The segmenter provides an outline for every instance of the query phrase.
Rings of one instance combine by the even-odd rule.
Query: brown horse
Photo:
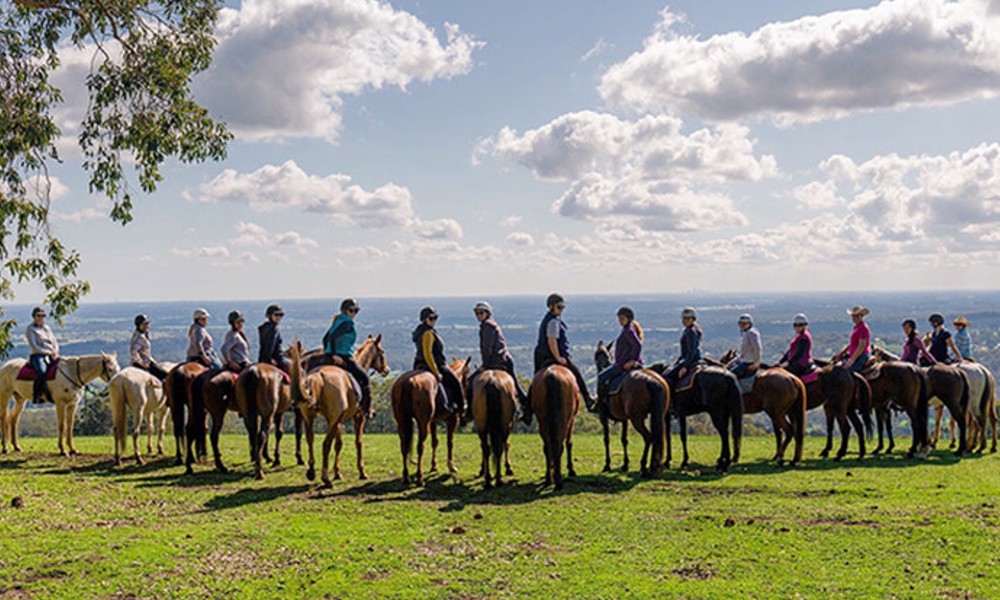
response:
[[[664,448],[669,455],[670,438],[668,434],[670,394],[666,381],[657,373],[649,369],[631,370],[623,380],[619,392],[610,396],[608,403],[599,413],[602,426],[605,451],[604,472],[610,472],[609,421],[622,422],[623,472],[627,472],[629,463],[627,444],[628,423],[631,422],[644,441],[644,447],[641,463],[641,473],[643,477],[660,476],[664,465]],[[599,341],[595,354],[595,363],[599,372],[609,367],[612,362],[611,350],[614,342],[605,347],[603,341]],[[652,450],[652,464],[647,467],[650,450]],[[647,415],[650,419],[650,426],[646,426]]]
[[[205,436],[205,429],[208,414],[212,417],[211,440],[216,469],[224,474],[229,470],[223,465],[218,447],[219,435],[224,424],[226,410],[238,410],[236,400],[236,388],[237,374],[227,370],[208,369],[198,375],[191,383],[188,423],[186,441],[187,447],[186,474],[193,474],[193,465],[196,461],[192,446]],[[251,461],[253,457],[251,445]]]
[[[454,433],[460,422],[460,413],[447,411],[436,403],[439,383],[433,372],[422,370],[411,370],[398,377],[391,388],[391,400],[393,415],[397,425],[403,466],[402,472],[404,484],[409,484],[409,462],[412,451],[415,422],[417,430],[417,462],[416,485],[423,485],[423,453],[426,439],[430,434],[432,438],[432,458],[431,473],[437,470],[437,446],[436,423],[443,422],[446,426],[447,435],[448,467],[450,473],[457,472],[453,459]],[[464,394],[471,356],[463,361],[454,360],[450,367],[459,379]]]
[[[871,388],[864,378],[841,365],[817,360],[816,364],[821,367],[813,379],[805,375],[807,396],[806,411],[823,406],[826,422],[826,445],[819,455],[824,458],[828,457],[833,445],[833,432],[835,419],[841,433],[841,444],[833,459],[839,462],[846,454],[852,426],[858,435],[859,447],[858,460],[864,459],[866,451],[866,438],[870,436],[872,428],[871,413]]]
[[[243,417],[250,444],[250,450],[255,469],[255,478],[259,480],[264,479],[263,464],[263,451],[275,415],[287,410],[290,405],[289,387],[281,370],[272,365],[263,363],[250,366],[241,373],[235,384],[236,408]],[[278,457],[278,449],[276,444],[276,460]]]
[[[913,429],[913,440],[906,457],[911,458],[918,453],[924,458],[929,447],[928,421],[930,390],[927,377],[919,367],[910,363],[896,362],[879,363],[866,377],[872,388],[872,402],[878,421],[879,444],[874,453],[879,453],[883,447],[883,439],[882,432],[884,427],[889,439],[887,453],[891,452],[894,446],[891,423],[891,410],[895,409],[907,413]]]
[[[776,442],[776,452],[773,459],[778,465],[783,464],[785,451],[791,440],[795,439],[795,451],[792,466],[802,461],[803,453],[807,399],[807,392],[805,386],[799,378],[783,369],[761,366],[749,392],[743,394],[743,415],[765,412],[771,420]],[[735,350],[730,350],[720,358],[720,362],[726,364],[736,356]]]
[[[557,491],[563,488],[563,478],[561,468],[561,458],[565,447],[568,477],[576,477],[572,456],[572,435],[575,422],[575,417],[580,405],[580,392],[577,387],[575,377],[569,369],[560,365],[551,365],[535,374],[529,392],[532,408],[538,422],[538,430],[543,442],[543,450],[546,461],[545,486],[552,485]]]
[[[344,423],[353,418],[359,478],[363,480],[369,478],[365,469],[363,450],[363,432],[367,416],[360,406],[360,398],[347,371],[337,366],[320,365],[303,377],[303,366],[307,362],[299,356],[300,346],[297,342],[290,347],[292,378],[291,389],[293,402],[303,418],[309,454],[307,480],[315,480],[314,429],[315,418],[323,416],[327,424],[327,431],[323,446],[323,462],[321,479],[325,486],[333,486],[329,474],[329,457],[332,446],[335,451],[333,467],[333,480],[341,480],[340,455],[343,445],[342,435]],[[355,353],[355,359],[363,369],[376,371],[384,375],[389,372],[385,351],[381,344],[382,336],[373,337],[369,335]]]
[[[197,377],[207,370],[205,366],[197,362],[186,362],[178,365],[169,371],[164,383],[167,407],[171,410],[176,448],[175,465],[184,465],[185,434],[186,424],[185,415],[191,406],[191,396],[192,384]],[[204,440],[199,440],[198,455],[202,456],[208,453],[204,445]]]
[[[502,458],[506,457],[506,469],[508,476],[513,474],[507,451],[509,447],[509,438],[514,424],[516,388],[513,378],[509,373],[498,369],[483,370],[475,380],[473,387],[471,405],[473,416],[480,442],[482,457],[481,474],[484,478],[484,487],[489,490],[495,482],[491,479],[490,460],[491,454],[493,461],[493,471],[497,488],[502,485],[500,464]]]

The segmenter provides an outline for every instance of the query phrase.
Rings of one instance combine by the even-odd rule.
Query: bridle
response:
[[[85,389],[89,384],[83,381],[80,369],[81,362],[78,358],[74,360],[74,373],[68,373],[57,367],[57,370],[63,374],[77,389]],[[101,378],[107,380],[111,379],[111,375],[107,363],[107,357],[102,355],[101,360]]]

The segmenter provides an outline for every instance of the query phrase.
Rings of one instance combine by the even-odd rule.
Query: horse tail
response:
[[[858,402],[860,415],[864,426],[866,439],[872,439],[873,435],[872,404],[872,393],[870,385],[860,374],[854,373],[855,383],[854,399]]]
[[[806,423],[807,392],[805,384],[798,377],[794,377],[794,381],[797,393],[796,402],[789,414],[793,427],[793,432],[796,445],[801,448],[804,443],[804,438]]]
[[[922,371],[918,371],[920,385],[919,386],[919,394],[915,414],[914,434],[918,436],[919,441],[922,446],[926,446],[929,444],[928,427],[929,403],[930,394],[929,393],[927,377]]]
[[[191,426],[191,435],[198,441],[202,441],[207,437],[206,424],[206,405],[204,397],[204,383],[210,379],[210,375],[204,374],[199,376],[192,382],[191,393],[191,403],[189,419]]]
[[[546,397],[546,418],[545,423],[540,425],[546,433],[549,442],[550,448],[553,452],[554,456],[558,456],[557,450],[561,442],[561,435],[560,435],[562,423],[563,401],[560,383],[558,377],[551,371],[545,375]]]
[[[498,456],[502,453],[504,445],[503,440],[503,433],[501,393],[498,382],[494,380],[486,381],[484,388],[486,403],[486,429],[488,434],[488,438],[492,454]]]
[[[739,456],[742,436],[743,422],[743,399],[736,376],[725,377],[728,387],[727,391],[729,398],[728,402],[729,406],[732,431],[732,435],[734,442],[734,459]]]
[[[168,398],[174,425],[174,434],[176,438],[183,439],[185,435],[185,412],[187,403],[186,398],[188,392],[184,373],[179,369],[175,369],[170,376],[170,384]]]
[[[646,388],[650,403],[650,428],[653,439],[652,446],[652,472],[657,473],[664,463],[667,410],[667,393],[665,385],[651,378],[646,381]]]

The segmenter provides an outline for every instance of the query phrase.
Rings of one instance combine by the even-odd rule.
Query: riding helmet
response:
[[[147,315],[143,314],[138,314],[134,320],[135,327],[137,328],[145,323],[149,323],[150,321]]]
[[[803,313],[797,313],[793,319],[793,325],[808,325],[808,320],[807,316]]]
[[[546,303],[547,307],[551,307],[557,304],[564,303],[565,301],[562,295],[557,293],[553,293],[548,296]]]
[[[620,317],[625,316],[629,321],[634,320],[635,316],[634,310],[630,307],[626,306],[622,306],[622,307],[618,309],[616,316]]]
[[[745,313],[740,315],[738,319],[738,323],[743,324],[753,324],[753,318],[749,313]]]
[[[422,322],[430,318],[439,316],[434,308],[430,306],[426,306],[420,310],[420,321]]]
[[[284,316],[284,312],[281,306],[277,304],[272,304],[267,307],[266,312],[266,318],[270,318],[273,315]]]
[[[492,316],[493,311],[492,307],[488,302],[484,301],[480,301],[475,304],[474,308],[474,312],[483,311]]]
[[[44,308],[45,307],[37,306],[32,309],[32,310],[31,314],[33,318],[40,315],[42,316],[46,316],[46,312]]]
[[[201,308],[196,308],[193,313],[193,319],[197,321],[202,318],[209,318],[210,316],[209,312],[205,309]]]
[[[340,310],[345,313],[352,310],[358,311],[360,310],[360,306],[357,301],[353,298],[348,298],[343,300],[340,306]]]
[[[237,310],[232,310],[228,315],[228,324],[232,325],[239,321],[245,321],[244,315],[241,311]]]
[[[929,316],[928,320],[931,324],[935,326],[944,324],[944,317],[939,313],[934,313]]]
[[[697,315],[696,310],[692,307],[686,307],[682,309],[682,318],[689,318],[696,319]]]

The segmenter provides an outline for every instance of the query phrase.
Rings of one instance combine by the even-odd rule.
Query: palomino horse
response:
[[[783,464],[785,451],[791,440],[795,439],[795,450],[792,465],[798,464],[802,459],[805,427],[807,396],[805,385],[801,380],[784,369],[763,366],[756,372],[756,377],[749,392],[743,394],[743,415],[754,414],[764,411],[771,420],[776,440],[776,452],[773,459],[778,465]],[[720,358],[720,362],[726,364],[736,356],[735,350],[730,350]]]
[[[610,396],[608,404],[600,413],[605,451],[604,472],[610,472],[609,420],[622,423],[623,473],[628,471],[629,460],[627,448],[628,424],[630,420],[643,439],[644,447],[641,463],[641,475],[656,477],[662,473],[664,458],[664,449],[670,445],[668,415],[670,400],[669,386],[659,374],[649,369],[631,370],[623,380],[619,393]],[[605,347],[603,341],[599,341],[595,354],[595,363],[599,373],[612,364],[611,350],[614,342]],[[652,448],[652,464],[647,468],[647,459]],[[650,426],[646,428],[646,416],[650,416]]]
[[[682,390],[671,384],[670,414],[677,416],[683,451],[683,461],[680,468],[686,468],[689,463],[687,444],[687,417],[707,411],[721,438],[721,452],[716,464],[717,471],[725,472],[732,463],[738,462],[742,435],[742,420],[743,412],[741,395],[736,377],[725,368],[714,366],[708,366],[700,368],[692,383]],[[663,373],[669,369],[668,365],[659,363],[649,367],[658,373]],[[729,442],[729,430],[732,426],[732,451]]]
[[[354,423],[358,473],[361,480],[368,478],[364,463],[363,444],[364,427],[367,416],[360,406],[360,399],[346,370],[336,366],[320,366],[303,376],[303,365],[307,362],[300,357],[301,346],[296,342],[290,347],[292,376],[291,393],[293,402],[303,418],[309,454],[307,480],[315,480],[314,433],[314,421],[319,416],[323,416],[327,424],[327,431],[323,446],[323,462],[321,478],[326,487],[333,485],[329,475],[329,458],[332,445],[335,450],[332,479],[341,480],[340,455],[343,445],[342,436],[343,424],[353,418]],[[364,370],[373,370],[385,376],[389,371],[381,334],[376,337],[369,335],[355,352],[355,359]]]
[[[56,407],[59,452],[62,456],[78,455],[73,442],[73,430],[76,407],[87,384],[99,378],[108,383],[120,369],[115,355],[102,353],[95,355],[87,355],[79,357],[61,357],[56,366],[55,378],[47,383]],[[0,433],[2,437],[2,451],[7,452],[7,441],[9,437],[15,452],[21,451],[17,436],[19,421],[26,402],[33,397],[33,381],[17,380],[18,373],[27,363],[26,359],[17,358],[9,361],[0,368]],[[15,402],[12,414],[8,414],[8,403],[12,396]]]
[[[911,458],[918,453],[924,458],[929,447],[928,420],[930,389],[927,376],[918,366],[909,363],[897,362],[879,363],[866,377],[872,389],[872,401],[879,423],[879,444],[874,452],[879,453],[883,447],[882,431],[884,427],[889,439],[889,443],[886,453],[891,452],[894,446],[891,423],[891,409],[904,411],[909,417],[913,430],[913,440],[906,457]]]
[[[164,383],[164,388],[167,405],[171,413],[176,447],[175,465],[184,465],[185,433],[186,426],[185,417],[186,411],[191,405],[191,391],[194,380],[208,368],[197,362],[186,362],[178,365],[169,371]],[[199,455],[207,454],[202,440],[199,450]]]
[[[826,444],[820,454],[822,458],[828,457],[833,445],[834,422],[836,422],[841,433],[841,444],[833,459],[838,462],[846,455],[852,426],[858,435],[859,449],[858,460],[862,460],[866,453],[866,438],[871,436],[872,425],[871,414],[871,389],[864,378],[839,364],[816,360],[816,365],[822,367],[811,373],[803,376],[807,392],[807,411],[822,406],[826,421]]]
[[[550,365],[535,374],[529,392],[532,408],[538,422],[538,430],[543,442],[543,450],[546,461],[545,486],[552,485],[557,491],[563,488],[563,478],[561,468],[562,453],[565,447],[568,477],[576,477],[572,456],[572,436],[575,420],[580,404],[580,393],[573,373],[566,367],[559,365]]]
[[[415,421],[417,430],[417,462],[416,485],[423,485],[423,454],[425,441],[429,434],[432,438],[432,458],[431,473],[437,469],[437,446],[436,423],[443,421],[446,427],[447,457],[449,473],[457,472],[453,459],[453,449],[454,433],[459,424],[460,416],[459,412],[448,412],[436,403],[439,382],[432,372],[423,370],[412,370],[403,374],[395,380],[391,390],[391,400],[393,415],[397,425],[403,464],[403,484],[409,484],[409,459],[412,453],[414,426]],[[465,380],[469,373],[470,357],[462,361],[455,359],[449,367],[459,380],[464,395]]]
[[[507,372],[497,369],[484,370],[476,379],[473,386],[471,404],[472,412],[480,442],[482,457],[481,474],[484,478],[484,487],[489,490],[494,483],[491,479],[490,458],[492,454],[495,485],[498,487],[502,485],[500,462],[505,455],[507,475],[513,475],[507,451],[509,446],[509,437],[514,425],[516,387],[512,376]]]
[[[157,455],[163,455],[163,437],[169,412],[166,402],[162,382],[145,370],[129,366],[118,372],[108,383],[110,408],[112,413],[113,435],[115,439],[115,462],[119,467],[122,463],[121,455],[126,451],[126,430],[127,414],[131,413],[133,420],[132,435],[135,459],[138,465],[144,464],[141,454],[138,440],[141,426],[145,423],[147,435],[147,453],[152,454],[152,437],[155,430],[157,437]],[[169,371],[174,365],[167,363],[161,363],[162,368]]]

